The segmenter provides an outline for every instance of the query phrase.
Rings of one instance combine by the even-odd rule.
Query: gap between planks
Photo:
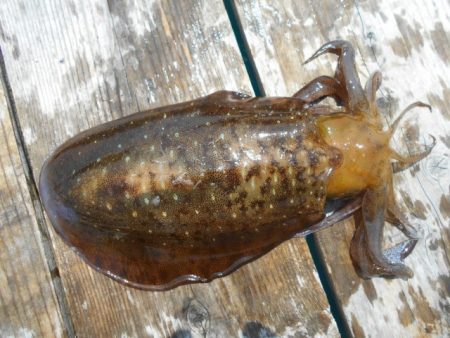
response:
[[[321,254],[320,245],[315,234],[311,234],[305,238],[316,269],[318,273],[321,285],[326,295],[330,310],[338,328],[340,335],[345,338],[352,337],[351,329],[345,315],[342,305],[332,282],[332,277],[326,267],[325,257]],[[256,96],[266,96],[265,90],[248,42],[239,14],[237,10],[235,0],[223,0],[226,11],[238,46],[254,91]]]
[[[23,135],[18,117],[12,89],[9,81],[2,51],[0,47],[0,80],[5,92],[8,112],[10,117],[16,142],[30,197],[35,213],[46,262],[49,269],[51,279],[65,328],[63,330],[69,338],[76,337],[64,289],[59,274],[59,270],[56,264],[55,257],[45,219],[35,180],[32,174],[30,160],[26,149]]]

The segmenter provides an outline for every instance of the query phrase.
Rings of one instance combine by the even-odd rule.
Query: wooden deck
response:
[[[0,43],[10,84],[8,88],[3,70],[0,94],[0,336],[35,337],[326,337],[346,336],[365,337],[437,337],[450,336],[450,109],[450,3],[445,0],[426,1],[238,0],[234,3],[243,35],[235,39],[238,21],[229,19],[230,1],[208,0],[135,0],[29,1],[3,0],[0,4]],[[252,87],[256,74],[248,71],[242,54],[243,38],[247,40],[250,53],[245,60],[254,64],[267,96],[289,96],[317,75],[332,74],[335,58],[325,56],[303,67],[301,63],[324,42],[338,37],[348,39],[357,47],[358,69],[364,81],[372,71],[381,70],[384,75],[379,104],[385,109],[387,123],[406,105],[419,99],[433,105],[433,114],[417,110],[403,124],[395,139],[395,148],[404,153],[414,153],[430,142],[429,134],[435,135],[438,142],[432,154],[418,165],[396,177],[397,199],[423,237],[406,263],[416,272],[411,280],[360,280],[355,273],[347,251],[354,226],[350,219],[316,235],[308,246],[305,239],[292,239],[258,260],[243,267],[231,275],[208,284],[183,286],[167,292],[146,292],[124,287],[88,267],[55,234],[42,209],[36,186],[41,165],[49,153],[70,136],[95,125],[145,109],[196,98],[221,89],[244,91],[251,94],[261,89]],[[386,245],[401,241],[401,234],[387,225]]]

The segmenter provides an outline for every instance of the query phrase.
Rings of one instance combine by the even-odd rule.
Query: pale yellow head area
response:
[[[390,133],[382,131],[379,124],[371,122],[367,117],[362,114],[349,115],[347,114],[337,114],[319,118],[317,122],[321,135],[327,144],[336,147],[342,152],[343,158],[342,165],[334,171],[329,180],[327,190],[327,197],[337,197],[350,196],[358,193],[370,187],[376,186],[381,182],[386,180],[390,172],[390,159],[392,152],[389,146]]]

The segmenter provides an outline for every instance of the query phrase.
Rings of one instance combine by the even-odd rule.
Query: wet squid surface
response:
[[[350,245],[350,255],[357,273],[362,277],[411,278],[414,272],[402,262],[413,250],[419,238],[395,202],[393,175],[414,165],[430,153],[435,142],[423,152],[404,156],[390,147],[390,141],[402,117],[413,108],[430,106],[421,102],[414,102],[401,112],[386,131],[376,103],[376,92],[381,84],[381,73],[373,72],[363,90],[356,70],[353,47],[348,41],[336,40],[323,45],[307,62],[325,53],[338,54],[338,64],[334,77],[320,76],[312,80],[290,98],[253,98],[234,92],[221,91],[197,100],[138,113],[94,128],[77,135],[57,149],[43,166],[40,179],[40,191],[45,209],[57,233],[94,268],[127,285],[150,290],[164,290],[188,282],[204,282],[229,273],[295,235],[305,235],[327,227],[357,212],[356,229]],[[385,221],[398,228],[407,239],[391,248],[384,250],[382,243]],[[334,99],[337,105],[318,105],[319,101],[327,97]]]
[[[219,92],[202,99],[137,114],[100,126],[79,135],[62,145],[46,163],[41,176],[41,193],[49,215],[58,232],[94,267],[123,282],[143,288],[164,288],[188,281],[205,281],[229,272],[245,262],[261,255],[289,237],[322,219],[326,195],[327,178],[341,160],[339,151],[325,144],[319,136],[313,116],[303,109],[304,103],[296,98],[266,99],[249,98],[233,92]]]

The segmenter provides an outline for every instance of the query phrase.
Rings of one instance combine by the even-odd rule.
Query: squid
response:
[[[348,41],[336,40],[324,44],[306,63],[328,52],[338,56],[335,76],[320,76],[308,83],[291,97],[254,97],[233,91],[220,91],[195,100],[136,113],[86,130],[67,141],[53,152],[42,167],[39,185],[40,195],[47,214],[56,231],[91,267],[124,284],[146,290],[165,290],[187,283],[207,282],[226,275],[263,255],[290,238],[312,234],[357,213],[356,229],[350,245],[350,256],[360,277],[410,278],[414,273],[402,262],[413,250],[418,240],[416,233],[396,204],[394,196],[393,175],[412,166],[430,153],[435,143],[422,152],[411,156],[403,156],[391,148],[390,141],[402,117],[413,108],[430,106],[420,102],[413,103],[385,130],[376,102],[376,93],[381,83],[381,72],[374,72],[363,89],[356,69],[354,49]],[[383,229],[386,221],[404,232],[407,240],[387,250],[382,249]],[[322,103],[326,97],[334,99],[335,105]]]

